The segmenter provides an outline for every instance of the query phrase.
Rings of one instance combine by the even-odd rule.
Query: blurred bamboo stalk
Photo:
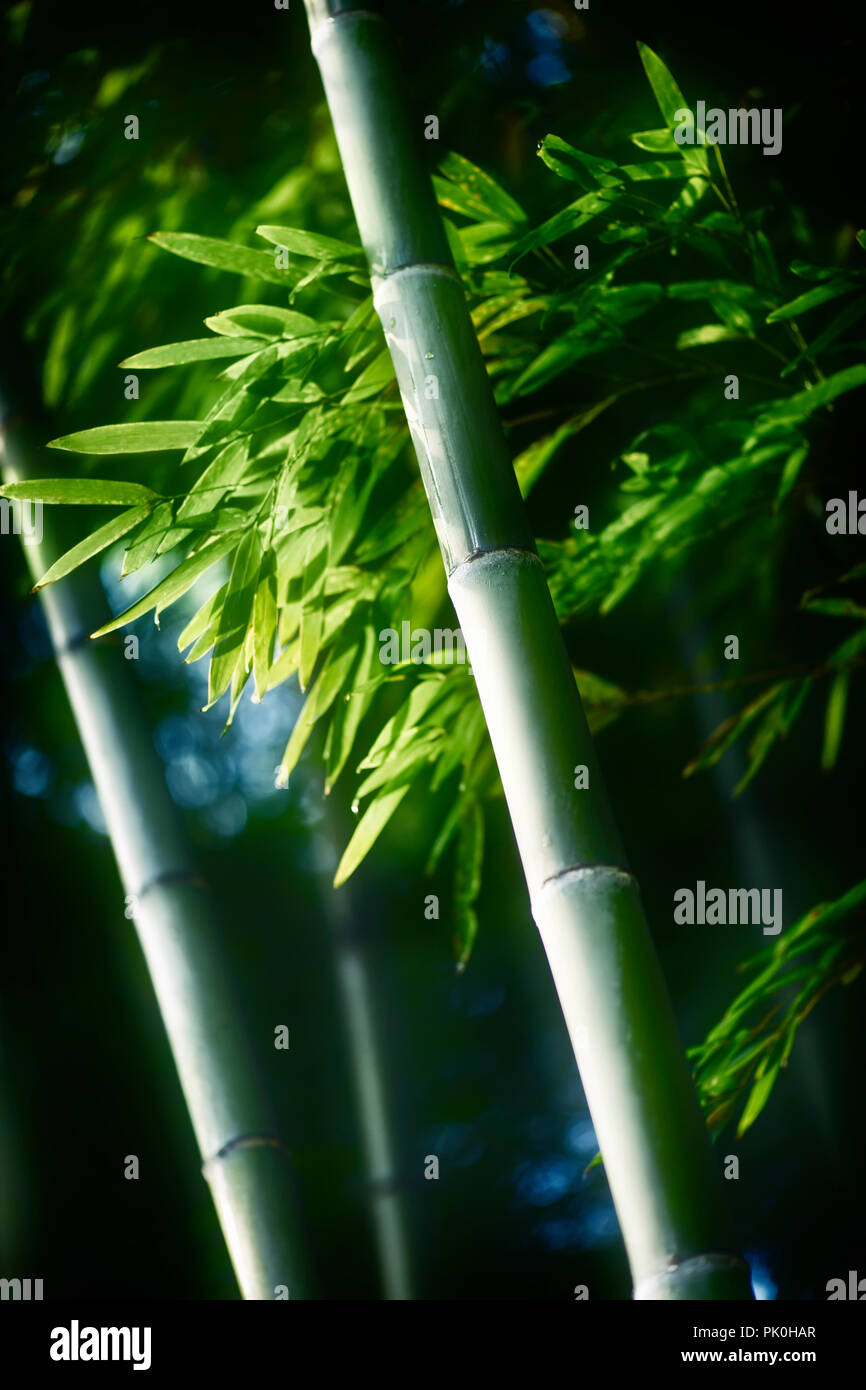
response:
[[[719,1179],[634,878],[628,871],[541,563],[538,559],[482,357],[441,218],[409,121],[395,93],[398,80],[384,21],[365,6],[341,0],[305,0],[311,33],[360,233],[371,269],[375,304],[390,350],[446,568],[449,591],[465,637],[538,924],[573,1045],[630,1261],[636,1299],[746,1299],[750,1297],[749,1268],[729,1249]],[[587,771],[585,790],[574,778],[579,766]],[[433,374],[437,390],[423,389]]]
[[[222,959],[213,901],[195,867],[146,724],[138,709],[134,682],[125,667],[119,640],[89,641],[89,636],[104,620],[104,603],[97,585],[79,572],[39,591],[56,658],[97,791],[129,907],[147,963],[225,1241],[243,1298],[259,1300],[306,1296],[308,1272],[287,1153],[278,1139],[243,1030],[229,976]],[[35,476],[28,463],[35,451],[8,417],[1,422],[0,463],[4,484]],[[45,517],[42,542],[22,547],[35,582],[61,554]]]
[[[376,1020],[373,972],[357,921],[353,919],[350,895],[345,888],[337,895],[329,888],[338,857],[326,823],[324,837],[313,836],[317,863],[327,882],[324,889],[323,910],[331,928],[338,991],[345,1030],[366,1173],[366,1183],[384,1297],[390,1301],[405,1301],[413,1299],[411,1248],[387,1087],[385,1054]]]

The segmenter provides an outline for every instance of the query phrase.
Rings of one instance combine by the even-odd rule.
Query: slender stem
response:
[[[359,229],[372,270],[375,306],[383,324],[448,575],[448,588],[464,634],[538,924],[573,1044],[631,1265],[637,1299],[749,1298],[748,1269],[731,1250],[710,1145],[642,909],[637,885],[625,864],[547,584],[534,544],[461,284],[451,262],[441,218],[399,101],[383,22],[367,10],[328,6],[325,0],[306,0],[311,32]],[[574,790],[576,766],[588,767],[589,790]]]
[[[104,605],[87,579],[77,572],[39,592],[54,650],[94,781],[134,924],[145,956],[222,1230],[243,1298],[263,1300],[278,1297],[304,1297],[308,1277],[286,1150],[278,1139],[240,1021],[231,981],[222,959],[215,905],[194,866],[146,724],[138,711],[133,684],[117,641],[89,642],[89,635],[103,620]],[[0,453],[4,483],[32,476],[24,462],[31,450],[5,423]],[[61,553],[45,517],[40,544],[24,544],[25,556],[35,581]]]
[[[393,1301],[409,1301],[414,1297],[409,1232],[388,1092],[388,1064],[374,1007],[374,973],[365,940],[352,913],[351,900],[346,889],[336,895],[329,887],[337,859],[326,812],[325,841],[315,840],[316,859],[327,881],[323,911],[332,931],[337,984],[348,1043],[348,1051],[364,1158],[366,1182],[384,1297]]]

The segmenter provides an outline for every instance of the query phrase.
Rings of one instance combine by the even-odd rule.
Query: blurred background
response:
[[[444,814],[441,798],[411,795],[335,908],[329,878],[352,824],[344,793],[325,800],[314,748],[287,792],[274,790],[274,772],[301,702],[294,681],[241,711],[224,739],[221,708],[202,715],[207,676],[176,655],[182,616],[173,610],[160,630],[144,619],[135,674],[158,756],[221,911],[226,953],[295,1164],[325,1299],[380,1297],[338,971],[340,933],[349,924],[362,955],[380,1038],[416,1298],[430,1299],[567,1299],[584,1283],[592,1300],[628,1298],[628,1273],[602,1169],[585,1172],[596,1148],[567,1036],[534,925],[503,804],[490,812],[478,942],[466,972],[456,973],[448,923],[449,869],[425,880],[422,865]],[[180,371],[143,375],[140,401],[126,402],[117,361],[147,346],[200,335],[203,317],[241,301],[237,280],[163,255],[142,238],[160,227],[250,241],[257,222],[285,222],[343,235],[352,223],[300,0],[281,12],[269,3],[49,3],[5,7],[1,387],[39,439],[119,419],[186,417],[196,380]],[[237,1295],[153,997],[87,770],[16,539],[1,538],[4,717],[1,732],[5,911],[0,940],[0,1274],[44,1279],[45,1297],[233,1298]],[[659,123],[634,45],[641,38],[668,61],[685,91],[716,102],[784,108],[784,147],[777,159],[734,149],[728,162],[739,197],[782,203],[831,264],[863,214],[853,153],[862,115],[850,7],[830,0],[802,21],[787,3],[709,7],[593,1],[588,11],[499,0],[387,6],[417,115],[438,114],[441,136],[430,162],[452,148],[488,169],[538,218],[566,201],[534,152],[548,131],[601,155],[620,146],[624,132]],[[737,991],[736,962],[764,943],[758,928],[675,928],[671,894],[682,885],[772,884],[783,888],[786,924],[861,876],[864,746],[855,706],[834,773],[820,772],[821,707],[805,714],[789,744],[735,802],[736,750],[710,774],[683,782],[681,768],[740,699],[719,692],[635,708],[598,737],[609,790],[661,954],[684,1041],[698,1043]],[[725,1132],[716,1153],[740,1156],[740,1179],[725,1186],[760,1298],[823,1299],[826,1281],[863,1265],[862,989],[834,992],[808,1019],[764,1114],[742,1141]],[[773,669],[779,653],[808,648],[789,539],[778,600],[760,605],[730,579],[731,552],[703,551],[675,581],[644,584],[608,618],[583,618],[568,632],[575,663],[632,689],[672,689],[723,677],[722,636],[738,632],[749,671]],[[562,536],[575,501],[603,495],[607,461],[650,420],[642,397],[580,436],[531,499],[536,535]],[[862,430],[847,399],[824,442],[827,496],[855,487]],[[760,583],[773,557],[753,553],[745,540],[733,560]],[[116,563],[109,557],[99,572],[112,608],[122,608]],[[441,894],[440,921],[424,918],[426,894]],[[290,1051],[273,1050],[274,1026],[290,1027]],[[123,1158],[137,1154],[141,1180],[123,1180]],[[139,116],[139,140],[122,138],[126,114]],[[424,1179],[426,1156],[439,1156],[439,1180]],[[34,471],[57,472],[52,455],[32,460]]]

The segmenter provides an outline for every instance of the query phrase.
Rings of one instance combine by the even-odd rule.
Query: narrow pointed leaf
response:
[[[136,505],[158,501],[158,494],[142,484],[92,479],[69,478],[65,479],[37,479],[8,484],[0,488],[0,496],[11,499],[36,500],[48,504],[83,505]]]
[[[143,505],[120,514],[91,534],[67,552],[51,566],[34,587],[34,592],[62,578],[83,563],[105,549],[126,534],[147,517],[150,511],[150,505]]]
[[[150,369],[185,364],[190,362],[221,358],[242,356],[258,349],[262,344],[260,338],[222,337],[189,340],[148,349],[122,361],[118,366],[130,369]]]
[[[238,542],[237,535],[229,535],[221,538],[188,558],[146,595],[117,617],[93,634],[94,638],[103,636],[133,621],[154,609],[162,610],[183,595],[208,568],[235,548]]]
[[[334,888],[338,887],[347,880],[360,864],[409,790],[408,783],[394,790],[384,792],[374,800],[364,813],[349,842],[338,866],[334,879]]]
[[[47,447],[85,454],[117,454],[150,452],[189,448],[204,428],[201,421],[148,421],[116,424],[88,429],[50,441]]]

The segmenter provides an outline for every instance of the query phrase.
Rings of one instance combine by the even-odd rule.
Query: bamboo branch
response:
[[[385,331],[447,572],[450,593],[466,640],[538,925],[576,1055],[632,1269],[635,1299],[747,1299],[750,1295],[748,1269],[731,1251],[710,1146],[640,902],[611,814],[543,570],[538,560],[481,353],[430,185],[394,89],[396,73],[388,53],[385,25],[378,16],[335,0],[306,0],[314,54],[318,61],[357,221],[372,273],[375,305]],[[589,791],[575,791],[573,769],[582,764],[589,768]],[[437,390],[424,390],[433,375]]]
[[[149,970],[221,1227],[244,1299],[274,1299],[278,1286],[285,1286],[291,1298],[304,1297],[307,1275],[286,1150],[278,1139],[239,1018],[231,982],[221,957],[213,900],[195,868],[147,728],[137,709],[135,692],[117,643],[110,639],[93,644],[88,637],[103,621],[95,590],[79,572],[39,591],[53,647],[95,785],[125,892],[133,908],[133,920]],[[4,483],[31,477],[23,461],[31,450],[11,434],[6,420],[0,450]],[[46,520],[42,542],[23,547],[35,581],[64,550],[53,542]]]

